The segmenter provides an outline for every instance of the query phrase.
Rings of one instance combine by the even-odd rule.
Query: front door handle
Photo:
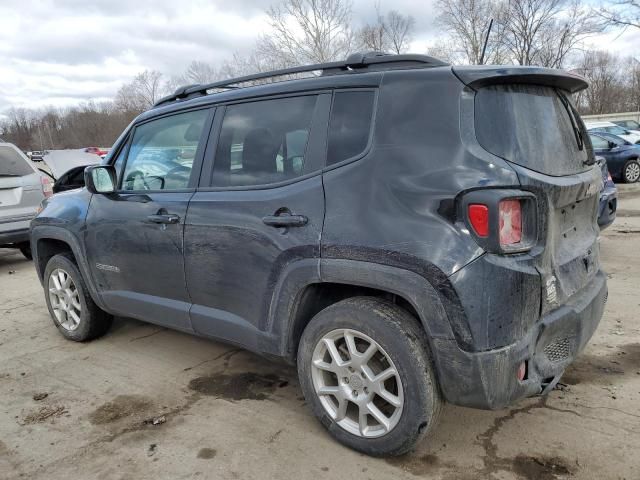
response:
[[[308,217],[301,215],[296,215],[284,214],[282,215],[277,215],[267,216],[263,217],[263,222],[267,225],[275,227],[300,227],[306,225],[308,222]]]
[[[149,215],[147,218],[148,221],[152,223],[163,224],[175,224],[179,223],[180,219],[179,215],[171,214],[156,214],[154,215]]]

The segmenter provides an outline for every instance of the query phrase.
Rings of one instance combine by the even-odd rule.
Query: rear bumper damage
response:
[[[555,386],[566,368],[584,348],[596,329],[602,316],[607,296],[606,275],[600,270],[590,283],[572,297],[565,304],[550,312],[539,321],[517,342],[502,348],[480,352],[467,352],[460,349],[455,340],[443,339],[434,339],[433,347],[444,397],[451,403],[463,406],[486,409],[500,409],[522,398],[547,393]],[[527,363],[527,372],[524,381],[517,380],[517,370],[522,361]]]

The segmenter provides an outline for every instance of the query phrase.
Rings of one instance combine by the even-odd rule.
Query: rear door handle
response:
[[[179,223],[180,219],[179,215],[171,214],[156,214],[154,215],[149,215],[147,218],[148,221],[152,223],[163,224],[175,224]]]
[[[275,227],[300,227],[306,225],[308,222],[308,217],[301,215],[290,215],[284,214],[282,215],[277,215],[267,216],[263,217],[263,222],[267,225]]]

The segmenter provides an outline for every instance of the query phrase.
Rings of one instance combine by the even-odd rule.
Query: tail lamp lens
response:
[[[470,204],[468,207],[468,214],[469,220],[476,234],[480,237],[488,237],[489,233],[489,210],[487,206],[482,204]]]
[[[42,175],[41,180],[42,190],[45,197],[47,198],[52,196],[53,194],[53,186],[50,179]]]
[[[512,245],[520,243],[522,240],[522,212],[520,200],[502,200],[499,204],[499,240],[501,245]]]

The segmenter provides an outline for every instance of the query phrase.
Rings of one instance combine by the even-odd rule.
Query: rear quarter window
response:
[[[330,118],[327,157],[327,165],[331,165],[357,156],[364,152],[368,144],[371,130],[375,95],[374,91],[345,91],[335,93]]]
[[[0,146],[0,176],[26,176],[34,173],[34,171],[29,164],[27,160],[20,155],[17,151],[10,147],[6,146]]]
[[[475,126],[477,139],[484,149],[508,161],[545,174],[556,176],[569,175],[590,169],[591,146],[583,124],[578,115],[574,116],[574,122],[584,141],[581,149],[575,133],[571,117],[560,96],[564,94],[549,87],[530,85],[496,85],[482,88],[477,92],[475,99]]]

